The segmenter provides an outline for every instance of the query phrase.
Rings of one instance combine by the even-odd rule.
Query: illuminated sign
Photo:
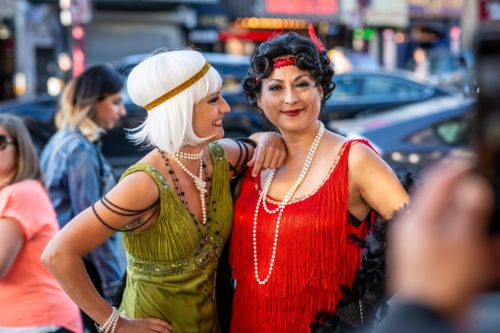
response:
[[[369,26],[392,27],[399,27],[403,28],[408,26],[409,16],[408,6],[406,0],[391,0],[390,2],[386,0],[371,0],[369,5],[364,9],[364,23]]]
[[[267,14],[277,14],[313,16],[323,16],[336,15],[338,12],[338,0],[265,0],[265,8]]]
[[[408,0],[409,9],[411,14],[422,15],[431,15],[454,16],[460,16],[462,12],[465,0]]]

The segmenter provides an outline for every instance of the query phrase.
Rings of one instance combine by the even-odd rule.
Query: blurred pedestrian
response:
[[[427,54],[426,50],[420,47],[419,47],[414,50],[412,60],[413,58],[413,71],[416,77],[422,80],[426,80],[429,79],[430,71],[430,62],[427,56]]]
[[[51,242],[44,253],[43,259],[75,302],[99,324],[101,332],[219,332],[215,295],[215,270],[222,250],[231,230],[233,213],[229,182],[231,177],[240,172],[254,155],[255,168],[280,166],[285,157],[285,150],[280,136],[274,133],[253,135],[258,144],[255,150],[250,140],[221,140],[224,134],[222,118],[231,109],[221,94],[222,82],[220,75],[198,51],[179,50],[157,54],[144,60],[131,71],[126,85],[132,101],[148,110],[147,120],[132,134],[135,141],[156,147],[125,172],[120,182],[99,200],[73,219]],[[80,258],[113,235],[121,230],[128,259],[126,286],[119,309],[110,306],[93,289],[86,277]]]
[[[243,182],[240,195],[235,204],[235,218],[231,241],[231,263],[236,284],[231,326],[231,332],[306,332],[319,310],[335,311],[338,302],[343,296],[341,285],[350,287],[360,262],[361,249],[351,238],[352,234],[363,240],[368,229],[365,219],[374,211],[387,219],[408,201],[408,195],[388,165],[373,151],[365,140],[349,140],[327,130],[318,119],[320,110],[334,89],[332,65],[319,41],[311,34],[311,39],[291,32],[265,41],[253,51],[248,75],[243,82],[243,88],[252,105],[258,108],[279,130],[283,137],[288,154],[284,164],[280,168],[263,171],[255,178],[248,173]],[[356,309],[363,319],[363,308],[356,305]]]
[[[391,230],[389,262],[391,288],[395,292],[393,309],[377,331],[386,333],[399,332],[452,332],[469,331],[470,327],[470,311],[475,299],[484,288],[493,282],[495,266],[495,244],[499,243],[499,236],[493,237],[487,233],[493,201],[492,190],[483,178],[471,174],[469,163],[456,161],[439,166],[424,176],[422,188],[417,192],[410,208],[410,213],[401,215]]]
[[[71,80],[64,89],[60,98],[56,118],[57,131],[48,142],[41,155],[41,165],[44,177],[44,182],[57,215],[60,226],[64,227],[68,222],[98,199],[117,183],[111,168],[101,151],[100,138],[105,131],[114,128],[119,119],[126,114],[121,95],[124,84],[124,77],[108,65],[98,65],[89,68],[78,77]],[[121,239],[116,235],[112,235],[109,239],[86,255],[84,259],[86,269],[96,289],[109,301],[118,285],[125,268],[125,257]],[[85,327],[92,332],[96,332],[93,321],[84,314]]]
[[[40,257],[43,250],[49,241],[59,230],[55,212],[46,191],[41,182],[41,175],[37,156],[29,134],[22,120],[12,115],[0,114],[0,309],[0,332],[5,333],[24,332],[39,333],[58,332],[82,332],[82,324],[78,308],[65,293],[51,273],[41,264]]]

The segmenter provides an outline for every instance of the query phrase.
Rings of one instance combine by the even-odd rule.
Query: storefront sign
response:
[[[265,11],[267,15],[293,15],[291,16],[299,15],[303,17],[305,16],[330,18],[334,15],[338,15],[338,0],[265,0]]]
[[[450,16],[459,17],[462,13],[465,0],[407,0],[409,5],[410,15],[435,16]]]
[[[394,0],[390,1],[380,0],[372,0],[369,6],[364,9],[364,22],[367,26],[392,27],[396,27],[403,28],[408,26],[409,18],[409,14],[407,2],[406,0]]]

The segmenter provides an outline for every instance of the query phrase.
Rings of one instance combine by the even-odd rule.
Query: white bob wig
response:
[[[193,111],[195,104],[208,96],[220,90],[222,85],[222,80],[218,72],[211,67],[206,74],[188,88],[150,110],[145,121],[139,126],[129,132],[128,136],[134,143],[146,146],[155,146],[168,153],[173,153],[184,145],[198,145],[210,138],[199,138],[193,130],[192,119]],[[155,100],[167,92],[177,87],[192,77],[203,68],[206,61],[201,53],[193,50],[186,49],[165,52],[154,55],[144,60],[133,69],[128,77],[127,84],[127,90],[131,100],[136,104],[142,107]]]

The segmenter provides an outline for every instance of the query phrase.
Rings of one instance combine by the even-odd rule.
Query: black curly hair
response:
[[[279,57],[293,55],[296,59],[296,65],[299,69],[309,71],[317,84],[321,85],[323,92],[322,105],[331,95],[336,85],[332,81],[334,71],[329,58],[325,50],[319,51],[316,45],[310,38],[299,35],[293,31],[285,34],[275,37],[264,42],[255,48],[251,56],[249,69],[246,76],[242,82],[243,89],[249,103],[253,106],[257,108],[257,96],[260,92],[263,78],[267,78],[273,70],[273,60]]]

